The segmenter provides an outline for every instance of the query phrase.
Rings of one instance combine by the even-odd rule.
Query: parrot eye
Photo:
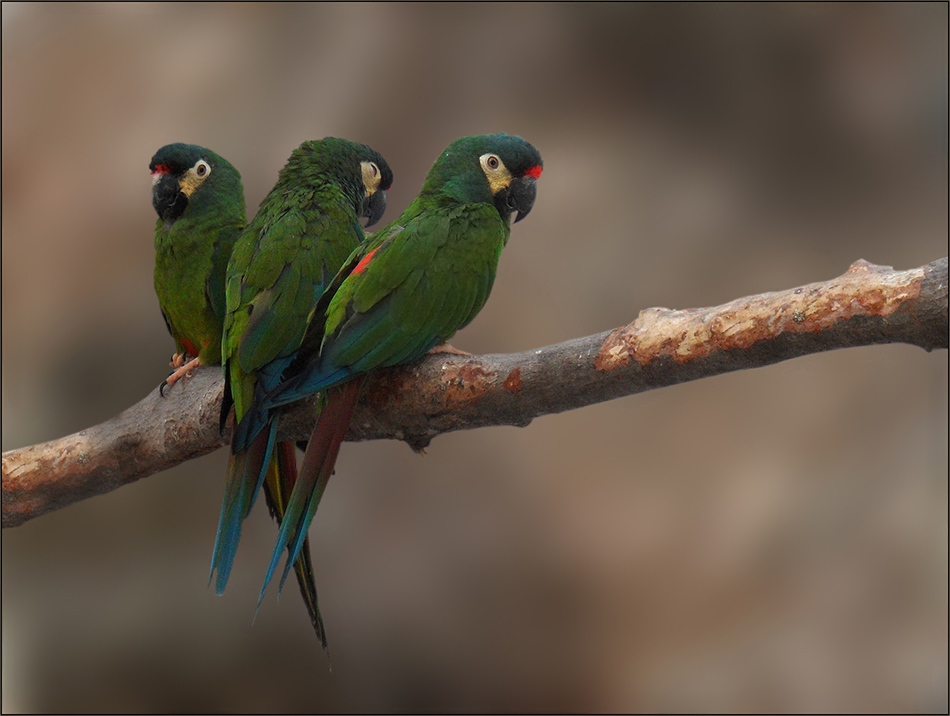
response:
[[[211,173],[212,168],[207,161],[200,158],[193,167],[187,170],[179,179],[179,186],[183,194],[189,199],[192,195],[203,183]]]
[[[495,195],[500,191],[509,186],[512,178],[504,163],[498,155],[491,153],[487,153],[480,156],[479,159],[482,170],[486,177],[492,194]]]
[[[496,174],[501,170],[505,170],[505,166],[501,159],[497,155],[490,153],[480,156],[480,163],[486,174]]]

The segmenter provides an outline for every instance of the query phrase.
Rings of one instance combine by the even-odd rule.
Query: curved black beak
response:
[[[367,218],[366,228],[372,226],[378,222],[386,211],[386,191],[382,190],[377,190],[372,194],[364,198],[362,216]]]
[[[176,177],[170,173],[166,173],[159,178],[152,188],[152,203],[160,219],[167,222],[174,221],[183,213],[188,203],[188,198],[181,190],[179,183]]]
[[[518,213],[514,221],[516,223],[524,218],[530,213],[536,198],[536,178],[531,176],[524,176],[512,180],[508,188],[508,195],[506,199],[507,206],[513,211],[517,210]]]

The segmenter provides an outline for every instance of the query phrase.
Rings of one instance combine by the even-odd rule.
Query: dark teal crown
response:
[[[213,170],[221,168],[240,176],[236,169],[228,162],[211,150],[200,146],[181,143],[173,143],[165,146],[158,150],[152,158],[148,169],[153,172],[161,166],[166,167],[169,172],[176,175],[180,175],[195,165],[199,159],[203,159],[209,163]]]

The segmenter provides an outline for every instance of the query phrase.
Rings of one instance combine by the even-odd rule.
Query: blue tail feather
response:
[[[218,596],[224,593],[230,575],[240,538],[242,524],[252,508],[272,457],[277,433],[277,423],[275,419],[266,435],[259,435],[247,449],[231,455],[226,486],[213,553],[209,584],[217,571],[215,587]]]

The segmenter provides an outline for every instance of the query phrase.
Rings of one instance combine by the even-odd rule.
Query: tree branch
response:
[[[930,350],[948,347],[948,262],[945,258],[915,270],[898,271],[859,260],[841,277],[791,290],[741,298],[719,307],[677,311],[660,308],[645,309],[633,323],[609,332],[518,354],[474,356],[435,353],[410,366],[382,370],[370,381],[348,433],[347,440],[400,439],[419,450],[441,433],[493,425],[527,426],[533,418],[662,387],[732,371],[767,365],[798,356],[846,347],[903,342]],[[228,442],[217,431],[223,379],[219,368],[204,368],[161,398],[156,387],[146,398],[109,421],[60,439],[2,453],[2,527],[12,527],[45,513],[116,488],[214,450]],[[282,439],[307,439],[315,421],[312,398],[287,408],[279,430]]]

